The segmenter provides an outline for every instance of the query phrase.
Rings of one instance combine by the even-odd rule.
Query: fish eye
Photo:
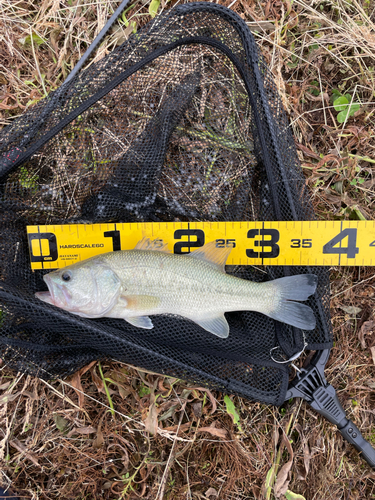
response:
[[[66,271],[64,272],[63,272],[62,276],[61,276],[64,281],[70,281],[72,277],[72,275],[70,271]]]

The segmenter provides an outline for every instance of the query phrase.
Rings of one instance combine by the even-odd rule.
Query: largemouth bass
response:
[[[232,248],[216,248],[216,242],[211,242],[187,255],[176,255],[166,252],[166,244],[159,249],[148,249],[152,243],[149,239],[144,239],[132,250],[105,253],[52,272],[44,276],[49,292],[36,292],[36,297],[79,316],[90,318],[110,317],[120,318],[137,327],[151,329],[153,324],[149,316],[163,314],[176,314],[193,321],[209,332],[225,339],[229,335],[229,326],[223,312],[236,311],[257,311],[277,320],[305,330],[313,329],[316,323],[312,308],[294,301],[304,301],[316,291],[317,277],[312,274],[290,276],[263,283],[257,283],[225,274],[225,263]]]

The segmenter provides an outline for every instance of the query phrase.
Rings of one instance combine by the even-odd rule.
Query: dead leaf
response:
[[[293,458],[294,456],[290,441],[284,433],[282,443],[285,445],[289,453],[290,457],[289,461],[285,464],[283,466],[278,473],[277,476],[274,488],[274,493],[276,498],[280,498],[281,494],[283,496],[288,489],[289,482],[291,481],[287,478],[293,463]]]
[[[164,428],[165,431],[174,432],[175,432],[178,430],[180,432],[182,432],[189,429],[191,426],[191,422],[187,422],[181,425],[177,425],[171,426]]]
[[[360,342],[363,349],[366,349],[367,345],[366,346],[365,336],[369,334],[370,333],[375,332],[375,323],[374,319],[369,321],[365,321],[362,325],[361,329],[358,333],[358,337]]]
[[[53,416],[54,421],[57,428],[60,432],[65,433],[69,425],[69,422],[57,413],[54,413]]]
[[[22,392],[18,392],[14,394],[5,394],[0,397],[0,404],[3,404],[8,403],[15,400],[21,393]]]
[[[90,370],[91,372],[92,379],[98,391],[104,394],[106,394],[106,392],[104,388],[104,384],[102,380],[96,372],[95,367],[95,366]]]
[[[175,403],[175,399],[171,401],[167,401],[160,406],[159,409],[159,414],[158,421],[161,422],[168,419],[169,418],[176,413],[176,410],[179,405],[179,403]]]
[[[17,440],[18,439],[14,439],[9,441],[9,444],[20,452],[29,460],[35,465],[40,468],[42,468],[42,467],[38,462],[33,453],[27,451],[27,449],[24,444]]]
[[[152,387],[150,395],[150,405],[148,413],[146,418],[144,422],[145,426],[145,429],[152,435],[156,435],[158,430],[158,418],[157,420],[158,411],[155,404],[155,391],[157,384],[158,380],[156,380],[153,387]]]
[[[312,455],[309,448],[308,442],[303,432],[302,427],[299,423],[295,424],[295,428],[298,432],[300,436],[303,453],[304,466],[304,470],[300,471],[299,478],[302,480],[306,480],[306,478],[309,472]]]
[[[94,361],[89,364],[83,367],[72,375],[69,380],[70,385],[71,385],[77,394],[78,396],[79,407],[83,409],[84,403],[84,393],[83,388],[81,384],[81,379],[82,375],[92,368],[96,363],[96,361]]]
[[[298,15],[295,11],[291,10],[290,9],[289,16],[289,17],[287,25],[289,30],[290,30],[296,26],[298,25]]]
[[[211,496],[218,497],[218,491],[214,488],[209,488],[205,493],[205,497],[208,498]]]
[[[224,439],[227,438],[227,431],[224,429],[215,427],[216,422],[215,421],[208,427],[204,427],[197,429],[197,432],[207,432],[214,436]]]
[[[120,384],[118,385],[119,393],[122,399],[126,399],[131,393],[132,392],[128,389],[126,389],[121,385]]]
[[[329,100],[329,97],[327,93],[320,94],[319,96],[315,96],[307,92],[304,93],[306,94],[304,94],[307,100],[318,102],[322,102],[322,97],[325,101]]]
[[[305,146],[297,142],[296,141],[296,145],[298,149],[299,149],[309,157],[311,157],[315,159],[320,159],[320,156],[316,153],[309,149]]]
[[[370,352],[371,352],[374,365],[375,365],[375,346],[371,347],[370,348]]]
[[[20,108],[19,104],[12,105],[8,105],[2,102],[0,104],[0,109],[4,110],[8,110],[17,109],[19,106]]]
[[[341,205],[342,201],[342,197],[338,194],[332,192],[334,191],[327,189],[326,189],[322,192],[324,193],[324,197],[326,201],[332,204],[339,205]]]
[[[341,309],[348,314],[352,316],[355,316],[359,314],[362,310],[361,308],[354,306],[340,306],[340,310]]]
[[[322,167],[325,163],[332,162],[335,164],[338,169],[341,165],[340,161],[342,161],[342,159],[337,157],[335,154],[333,154],[331,153],[324,156],[320,160],[316,166],[316,169],[318,169]]]
[[[200,387],[196,387],[193,389],[198,390],[204,392],[206,392],[209,398],[212,405],[212,409],[210,413],[211,415],[216,411],[217,407],[216,399],[215,398],[212,393],[208,389]]]
[[[98,425],[97,432],[96,436],[92,443],[93,448],[98,449],[102,447],[104,443],[104,437],[102,432],[101,429],[102,423],[105,415],[104,413],[100,420]]]
[[[111,436],[113,439],[118,440],[125,444],[126,446],[130,447],[133,451],[135,450],[134,445],[133,443],[123,437],[120,434],[116,434],[112,433],[108,436]]]
[[[68,382],[73,388],[77,394],[78,398],[78,403],[80,408],[83,408],[84,403],[84,399],[83,388],[81,384],[81,377],[79,372],[75,372],[70,378]]]
[[[88,434],[96,433],[97,430],[93,427],[88,426],[86,427],[74,427],[67,435],[68,438],[75,434],[90,435]]]
[[[125,39],[126,40],[127,40],[129,36],[130,36],[134,29],[136,25],[137,24],[133,21],[131,21],[125,29],[124,31],[123,29],[123,35]]]
[[[202,413],[202,402],[198,401],[200,402],[193,403],[192,406],[193,413],[195,417],[197,419],[201,417]]]
[[[127,451],[126,448],[118,443],[111,443],[107,448],[107,452],[108,454],[111,449],[117,450],[115,449],[119,449],[121,451],[117,451],[122,455],[123,468],[124,467],[123,471],[121,471],[121,474],[123,474],[127,471],[129,464],[129,456]]]

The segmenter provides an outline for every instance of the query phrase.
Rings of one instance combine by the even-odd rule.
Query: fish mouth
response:
[[[54,305],[54,304],[52,296],[49,291],[45,291],[43,292],[36,292],[35,295],[36,297],[44,302]]]
[[[48,291],[38,292],[35,295],[36,297],[45,302],[59,307],[67,307],[72,297],[68,290],[64,286],[59,284],[52,281],[49,275],[45,275],[43,278],[48,287]]]

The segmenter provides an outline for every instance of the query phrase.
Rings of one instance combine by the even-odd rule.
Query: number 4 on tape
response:
[[[346,228],[333,238],[327,243],[323,247],[323,254],[340,254],[338,255],[346,254],[348,258],[353,259],[359,253],[359,249],[356,245],[357,235],[357,228]],[[348,239],[346,247],[342,247],[341,244],[342,240],[347,237]],[[373,246],[372,242],[369,246]],[[338,243],[340,246],[337,248]]]

